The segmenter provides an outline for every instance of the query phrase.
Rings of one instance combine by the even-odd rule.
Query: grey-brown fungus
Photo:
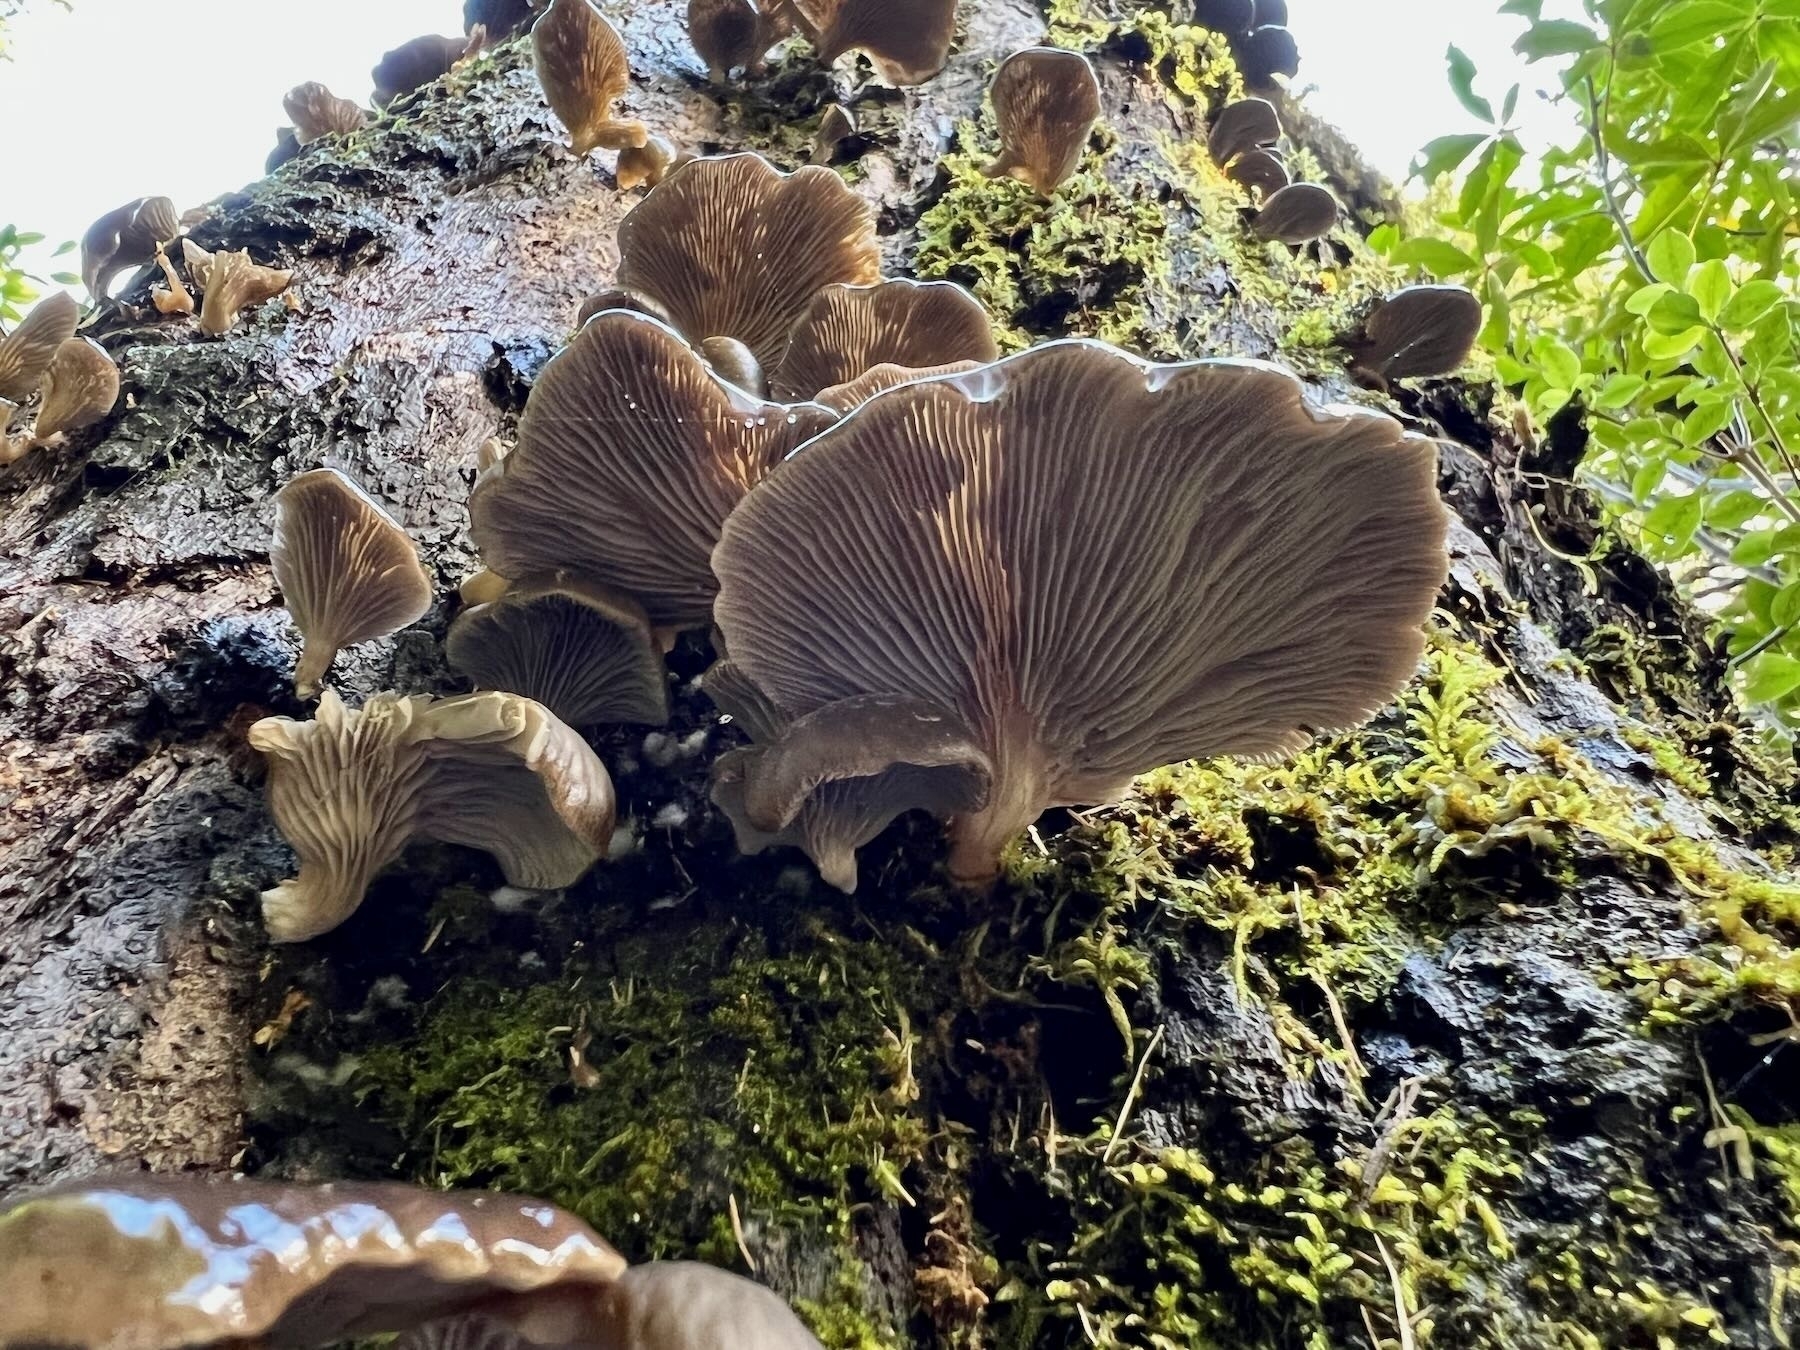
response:
[[[839,146],[846,139],[857,134],[858,126],[855,115],[842,103],[832,103],[823,113],[814,138],[814,147],[810,162],[815,165],[828,165],[835,157]]]
[[[523,583],[459,615],[445,640],[448,663],[482,687],[521,694],[543,705],[572,726],[620,722],[662,725],[669,715],[667,678],[660,648],[644,609],[629,597],[591,583],[566,579]]]
[[[550,107],[569,132],[574,153],[581,156],[596,148],[619,149],[644,146],[649,131],[641,122],[615,117],[613,105],[630,87],[628,55],[620,34],[589,0],[553,0],[548,10],[531,28],[536,72]]]
[[[618,187],[622,190],[631,190],[640,187],[653,187],[660,183],[672,169],[692,158],[679,152],[671,141],[660,135],[652,134],[647,136],[642,146],[624,148],[619,151],[615,176]]]
[[[1252,19],[1250,26],[1253,30],[1265,26],[1286,26],[1289,21],[1289,12],[1287,0],[1255,0]]]
[[[490,41],[498,41],[528,26],[542,7],[543,0],[463,0],[464,33],[472,33],[478,28],[482,29]]]
[[[110,356],[92,340],[78,336],[60,344],[41,382],[41,397],[32,434],[34,444],[50,446],[61,444],[69,434],[92,426],[105,418],[115,405],[120,391],[120,371]]]
[[[1368,718],[1410,678],[1423,646],[1423,628],[1447,569],[1434,446],[1373,412],[1309,406],[1299,380],[1276,367],[1232,360],[1151,366],[1099,343],[1065,340],[956,376],[912,382],[877,396],[773,472],[728,518],[712,562],[721,587],[714,615],[732,662],[790,723],[849,699],[897,695],[939,710],[965,728],[993,768],[987,803],[952,822],[951,874],[973,884],[993,877],[1004,847],[1048,807],[1113,800],[1140,773],[1170,762],[1224,754],[1277,755]],[[793,540],[806,539],[806,566],[793,566]]]
[[[1290,179],[1284,160],[1275,151],[1263,148],[1256,148],[1238,155],[1225,170],[1226,176],[1241,186],[1266,198],[1288,186]]]
[[[1482,327],[1482,305],[1468,289],[1453,285],[1419,285],[1404,288],[1378,302],[1364,321],[1361,333],[1343,342],[1357,369],[1379,381],[1409,377],[1451,374],[1465,361]]]
[[[699,351],[718,377],[759,398],[767,397],[767,381],[760,364],[748,346],[734,338],[714,336],[703,340],[699,345]]]
[[[820,1350],[820,1344],[784,1301],[763,1286],[718,1268],[693,1262],[655,1261],[629,1267],[599,1294],[600,1321],[612,1334],[596,1341],[601,1350]]]
[[[753,69],[768,46],[759,44],[765,29],[764,21],[754,0],[687,0],[687,26],[690,42],[708,69],[709,77],[714,83],[724,83],[734,69]]]
[[[976,361],[959,361],[924,367],[916,367],[887,363],[875,366],[850,381],[821,390],[815,397],[815,401],[842,415],[846,415],[879,394],[896,387],[922,379],[964,373],[985,363]]]
[[[819,61],[829,64],[853,49],[867,56],[882,79],[893,86],[921,85],[935,76],[945,65],[955,30],[955,0],[796,0],[795,7],[809,20],[816,37]]]
[[[294,126],[298,143],[305,144],[329,135],[347,134],[365,126],[366,116],[363,110],[351,100],[337,97],[322,83],[314,81],[298,85],[284,96],[283,106]]]
[[[646,296],[619,288],[612,288],[593,295],[583,302],[577,312],[577,328],[585,323],[596,314],[611,310],[626,310],[646,315],[672,326],[672,321],[667,311],[657,302]]]
[[[180,233],[181,225],[172,200],[166,197],[141,197],[100,217],[85,231],[81,243],[82,277],[87,291],[97,301],[105,299],[112,280],[124,269],[151,264],[158,245],[170,242]]]
[[[274,577],[304,644],[295,679],[297,693],[306,698],[316,692],[341,648],[391,634],[421,618],[431,605],[432,587],[415,545],[402,527],[355,483],[334,469],[318,469],[295,476],[276,493],[274,534],[270,554]]]
[[[1194,22],[1210,29],[1236,37],[1247,34],[1254,25],[1255,11],[1255,0],[1195,0],[1193,7]]]
[[[1021,180],[1043,196],[1050,196],[1075,171],[1101,109],[1099,84],[1089,63],[1081,54],[1052,47],[1035,47],[1013,53],[999,66],[989,90],[1001,139],[1001,152],[985,171],[990,177],[1009,176]]]
[[[716,586],[709,560],[722,522],[746,493],[795,448],[836,420],[820,405],[767,403],[720,379],[679,335],[655,319],[627,311],[608,311],[590,318],[566,349],[546,364],[531,393],[513,451],[478,480],[470,501],[471,534],[486,565],[509,579],[560,573],[628,594],[641,603],[658,629],[683,629],[709,623]]]
[[[1283,26],[1271,24],[1253,29],[1236,47],[1236,55],[1246,82],[1254,86],[1268,86],[1276,74],[1290,78],[1298,74],[1300,60],[1297,44],[1290,30]]]
[[[990,362],[999,355],[987,312],[969,293],[952,283],[891,279],[869,286],[830,285],[819,290],[794,326],[783,361],[770,380],[773,396],[786,401],[809,399],[825,389],[847,384],[876,366],[888,364],[920,368],[962,361]]]
[[[200,330],[208,336],[220,336],[234,328],[243,311],[280,295],[291,284],[293,272],[254,263],[247,250],[214,252],[197,266],[190,262],[190,274],[204,290],[200,313]]]
[[[183,282],[174,264],[163,246],[158,245],[154,260],[165,277],[165,285],[152,287],[151,294],[153,305],[159,313],[190,315],[196,313],[196,304],[192,294]]]
[[[16,404],[24,402],[37,389],[59,348],[74,336],[80,312],[75,300],[65,292],[55,292],[37,303],[12,331],[0,337],[0,398]]]
[[[1208,140],[1208,152],[1215,164],[1223,168],[1236,157],[1254,148],[1275,145],[1282,131],[1275,107],[1265,99],[1247,98],[1232,102],[1221,111],[1212,128]]]
[[[373,103],[378,108],[384,108],[397,98],[414,92],[447,74],[461,59],[479,49],[486,32],[479,30],[467,37],[425,35],[412,39],[385,53],[370,73],[374,88]]]
[[[755,154],[698,158],[673,172],[626,215],[618,230],[620,260],[615,285],[659,304],[673,325],[694,344],[711,337],[730,337],[748,345],[765,371],[777,368],[796,322],[820,288],[833,283],[867,284],[879,279],[879,249],[870,208],[832,171],[812,165],[784,174]]]
[[[1251,231],[1261,239],[1294,245],[1303,244],[1326,236],[1338,221],[1339,203],[1330,191],[1314,183],[1293,183],[1269,196],[1251,222]]]

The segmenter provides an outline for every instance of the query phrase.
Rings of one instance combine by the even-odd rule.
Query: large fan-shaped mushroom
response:
[[[566,349],[545,366],[530,396],[514,450],[479,478],[470,501],[471,531],[485,564],[503,576],[515,578],[561,573],[631,595],[659,627],[679,629],[707,624],[717,586],[708,562],[722,522],[741,498],[790,452],[836,419],[820,405],[767,403],[717,378],[677,333],[653,318],[626,310],[594,315]]]
[[[0,338],[0,399],[20,404],[35,391],[61,345],[73,338],[79,318],[79,306],[66,292],[57,292],[40,301],[11,332]]]
[[[977,300],[953,283],[891,279],[872,286],[831,285],[820,290],[795,324],[782,363],[770,380],[774,397],[787,400],[811,398],[824,389],[846,384],[881,364],[920,368],[960,361],[990,362],[998,356],[990,319]]]
[[[98,423],[112,410],[121,388],[118,366],[100,346],[88,338],[71,338],[59,346],[42,382],[42,397],[33,431],[33,441],[43,445],[58,444],[70,433]]]
[[[303,637],[304,649],[296,671],[296,689],[303,698],[316,691],[340,648],[387,635],[418,620],[431,605],[431,585],[415,546],[402,527],[352,481],[334,469],[319,469],[295,476],[276,495],[276,514],[271,556],[272,569],[285,604]]]
[[[687,23],[689,38],[696,52],[707,65],[710,78],[716,83],[723,83],[734,68],[753,68],[767,48],[758,44],[766,24],[754,0],[688,0]]]
[[[1297,379],[1274,367],[1226,360],[1151,367],[1096,342],[1053,343],[966,374],[905,384],[873,399],[772,474],[727,520],[713,563],[721,585],[715,616],[732,660],[784,716],[797,720],[843,700],[882,694],[920,701],[959,720],[990,761],[993,777],[986,805],[955,820],[951,872],[966,881],[992,876],[1002,847],[1048,806],[1110,800],[1139,772],[1199,755],[1289,753],[1319,730],[1349,727],[1370,716],[1411,674],[1446,561],[1432,447],[1378,414],[1309,408]]]
[[[833,283],[868,284],[879,279],[879,249],[869,208],[830,170],[811,165],[785,175],[754,153],[696,159],[674,171],[623,219],[617,234],[621,260],[615,284],[658,303],[681,333],[696,345],[708,337],[730,337],[747,344],[765,371],[777,368],[795,323],[820,288]]]
[[[883,79],[895,86],[919,85],[933,78],[945,66],[955,29],[955,0],[791,0],[791,5],[804,20],[802,27],[817,46],[819,60],[828,64],[853,49],[867,56]]]
[[[613,103],[629,89],[630,74],[627,51],[618,32],[589,0],[554,0],[547,12],[532,26],[536,71],[551,109],[570,132],[573,152],[581,156],[595,148],[643,147],[649,133],[643,123],[614,117]]]
[[[991,97],[1001,138],[1001,152],[986,171],[990,177],[1011,176],[1026,183],[1043,196],[1050,196],[1075,171],[1101,109],[1099,84],[1085,56],[1049,46],[1019,50],[1002,62],[993,79]]]

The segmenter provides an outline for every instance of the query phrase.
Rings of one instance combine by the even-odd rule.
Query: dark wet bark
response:
[[[420,1006],[466,979],[517,983],[588,960],[612,979],[704,987],[744,953],[793,953],[826,932],[939,954],[969,950],[970,931],[1021,932],[1008,895],[966,906],[929,889],[937,836],[916,826],[874,849],[857,907],[793,883],[778,860],[739,863],[703,795],[707,754],[730,741],[688,684],[667,739],[647,748],[641,728],[597,739],[646,843],[540,919],[510,917],[421,953],[446,896],[476,894],[497,880],[483,858],[421,849],[340,934],[308,948],[270,952],[256,918],[256,895],[291,865],[265,813],[244,727],[269,712],[303,715],[287,685],[297,647],[268,575],[269,496],[289,475],[327,463],[346,469],[395,510],[422,546],[443,598],[421,626],[342,655],[334,679],[352,701],[380,689],[455,690],[439,647],[459,579],[473,569],[464,506],[479,445],[513,426],[535,374],[615,267],[614,228],[640,194],[616,191],[605,156],[574,161],[542,106],[524,47],[515,43],[408,102],[354,141],[311,146],[267,181],[223,199],[196,239],[296,269],[293,312],[272,305],[218,342],[177,321],[110,313],[90,330],[122,364],[126,394],[112,421],[68,450],[32,455],[0,475],[0,1193],[104,1166],[428,1174],[402,1105],[359,1095],[357,1056],[417,1033]],[[1401,1079],[1424,1076],[1443,1100],[1488,1119],[1537,1114],[1527,1175],[1504,1188],[1515,1253],[1476,1274],[1486,1292],[1439,1310],[1438,1344],[1551,1345],[1538,1251],[1584,1239],[1621,1188],[1642,1185],[1661,1206],[1638,1233],[1612,1236],[1646,1278],[1724,1309],[1735,1345],[1777,1346],[1783,1216],[1770,1184],[1731,1186],[1680,1111],[1701,1102],[1696,1043],[1737,1079],[1757,1066],[1746,1036],[1782,1023],[1759,1009],[1653,1036],[1619,969],[1700,950],[1717,939],[1668,872],[1579,831],[1564,872],[1498,865],[1396,960],[1382,996],[1350,1010],[1375,1105]],[[1746,876],[1768,872],[1755,850],[1783,843],[1793,792],[1746,754],[1701,623],[1641,558],[1598,541],[1592,504],[1562,483],[1582,448],[1575,420],[1523,443],[1475,387],[1437,381],[1396,395],[1402,416],[1445,437],[1443,489],[1459,518],[1445,609],[1459,634],[1512,674],[1489,704],[1504,756],[1552,740],[1573,747],[1615,784],[1677,815]],[[1019,969],[1025,1001],[954,980],[920,995],[919,1118],[967,1131],[960,1161],[906,1171],[934,1219],[866,1181],[849,1239],[866,1267],[865,1308],[918,1336],[964,1337],[986,1315],[990,1343],[1082,1344],[1079,1322],[981,1307],[1032,1262],[1031,1239],[1067,1244],[1091,1217],[1011,1156],[1019,1123],[1047,1105],[1069,1129],[1116,1109],[1124,1089],[1113,1017],[1092,988],[1056,988]],[[1137,1117],[1147,1145],[1196,1147],[1255,1172],[1259,1153],[1299,1137],[1333,1158],[1371,1150],[1381,1129],[1338,1074],[1294,1077],[1269,1008],[1233,985],[1230,937],[1196,929],[1171,942],[1149,905],[1119,911],[1150,972],[1123,1005],[1138,1034],[1162,1032],[1162,1060]],[[1159,168],[1158,137],[1194,140],[1201,112],[1161,96],[1142,41],[1113,42],[1099,62],[1117,147],[1106,172],[1131,199],[1163,205],[1170,283],[1145,299],[1147,342],[1162,354],[1272,356],[1292,311],[1256,300],[1198,231],[1200,214]],[[991,61],[1043,34],[1029,0],[980,0],[948,72],[918,92],[864,91],[854,184],[877,208],[890,271],[905,272],[958,120],[976,117]],[[762,148],[789,168],[806,160],[803,129],[848,79],[791,62],[762,86],[718,97],[683,40],[677,0],[619,6],[638,78],[631,111],[696,151]],[[1716,791],[1704,808],[1659,774],[1632,728],[1680,726]],[[808,1273],[821,1236],[772,1224],[750,1238],[772,1283],[819,1300]],[[1308,131],[1346,200],[1369,213],[1383,197],[1346,147]],[[1088,293],[1009,317],[1040,336],[1059,336],[1117,277],[1067,283]],[[1792,1123],[1800,1103],[1792,1062],[1745,1090],[1763,1124]],[[687,1164],[695,1214],[716,1213],[731,1160]],[[1080,827],[1045,822],[1052,855],[1075,876],[1092,863]],[[1360,1321],[1328,1308],[1344,1344],[1366,1343]],[[292,1038],[271,1054],[252,1039],[274,1021]],[[691,641],[672,660],[685,679],[706,660]],[[720,935],[705,958],[682,939],[696,930]],[[1294,1004],[1311,1026],[1332,1027],[1325,1006]],[[1653,1344],[1637,1323],[1611,1344]]]

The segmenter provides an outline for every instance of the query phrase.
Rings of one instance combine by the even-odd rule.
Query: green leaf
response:
[[[1496,120],[1490,103],[1473,92],[1472,85],[1477,69],[1468,56],[1459,48],[1453,44],[1447,48],[1448,78],[1453,92],[1464,108],[1484,122],[1492,123]]]
[[[1654,237],[1679,213],[1690,206],[1700,179],[1692,171],[1672,173],[1660,179],[1648,190],[1632,226],[1633,237],[1641,243]],[[1684,266],[1680,274],[1670,279],[1678,282],[1686,271]]]
[[[1800,661],[1770,649],[1760,654],[1746,664],[1745,699],[1752,704],[1766,703],[1780,699],[1800,687]]]
[[[1681,438],[1684,445],[1696,446],[1704,443],[1730,424],[1736,407],[1730,400],[1720,403],[1698,405],[1683,418]]]
[[[1514,45],[1513,51],[1533,62],[1552,56],[1579,53],[1597,45],[1599,40],[1593,31],[1585,25],[1567,20],[1537,21]]]
[[[1746,6],[1726,0],[1679,0],[1678,4],[1669,4],[1649,28],[1649,37],[1657,48],[1668,51],[1701,41],[1710,41],[1724,33],[1741,30],[1751,16]]]
[[[1538,371],[1552,388],[1566,391],[1574,388],[1580,376],[1581,364],[1579,355],[1565,344],[1554,338],[1545,336],[1532,343],[1532,355]]]
[[[1720,325],[1728,330],[1739,331],[1750,328],[1784,299],[1784,292],[1777,283],[1763,278],[1757,278],[1746,282],[1738,288],[1717,316]]]
[[[1777,627],[1791,627],[1800,622],[1800,580],[1786,585],[1777,593],[1770,606],[1770,618]]]
[[[1667,461],[1660,457],[1653,457],[1642,464],[1634,474],[1631,483],[1631,494],[1634,501],[1641,504],[1647,501],[1652,493],[1660,486],[1667,472]]]
[[[1766,510],[1768,504],[1754,492],[1739,489],[1711,499],[1705,511],[1705,524],[1718,529],[1736,530]]]
[[[1389,261],[1399,266],[1421,265],[1440,277],[1474,271],[1480,267],[1479,261],[1446,240],[1430,238],[1412,238],[1397,244],[1389,255]]]
[[[1647,357],[1656,361],[1668,361],[1687,355],[1707,334],[1709,330],[1699,325],[1674,334],[1651,333],[1643,336],[1642,347]]]
[[[1694,264],[1696,255],[1693,243],[1686,235],[1674,230],[1665,230],[1650,241],[1645,251],[1647,261],[1653,274],[1657,279],[1677,286],[1681,284]]]
[[[1706,500],[1700,493],[1693,493],[1686,496],[1664,497],[1645,516],[1644,527],[1647,532],[1664,537],[1677,550],[1685,548],[1700,525]]]
[[[1444,175],[1460,167],[1468,157],[1489,140],[1487,134],[1471,133],[1440,137],[1428,143],[1415,160],[1411,174],[1429,185]]]
[[[1515,83],[1509,89],[1504,98],[1500,121],[1504,124],[1510,122],[1516,110],[1521,86]]]
[[[81,284],[81,278],[74,274],[60,271],[51,273],[50,280],[61,286],[75,286]]]
[[[1724,260],[1714,258],[1697,265],[1686,279],[1685,290],[1695,301],[1702,317],[1709,323],[1717,320],[1733,292],[1733,285]]]
[[[1599,411],[1615,411],[1628,405],[1646,386],[1643,376],[1623,373],[1613,373],[1592,397],[1592,406]]]
[[[1770,529],[1762,529],[1745,533],[1731,553],[1731,561],[1739,566],[1754,567],[1762,565],[1773,555],[1777,531]]]
[[[1625,307],[1629,313],[1644,317],[1667,295],[1673,292],[1674,288],[1670,283],[1658,281],[1646,284],[1635,291],[1625,300]]]
[[[1660,296],[1645,316],[1652,331],[1663,334],[1680,333],[1703,322],[1698,303],[1692,296],[1678,292],[1671,291]]]

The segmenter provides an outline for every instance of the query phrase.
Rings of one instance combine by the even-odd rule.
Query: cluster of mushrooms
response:
[[[712,1350],[819,1350],[819,1343],[781,1299],[754,1282],[696,1262],[629,1264],[578,1218],[541,1201],[497,1194],[438,1192],[392,1184],[291,1185],[169,1176],[135,1176],[75,1183],[0,1209],[0,1348],[84,1346],[85,1350],[204,1350],[255,1345],[301,1350],[395,1332],[402,1350]]]
[[[978,889],[996,880],[1004,850],[1048,808],[1109,802],[1158,765],[1220,755],[1277,756],[1372,716],[1412,674],[1447,563],[1433,445],[1374,411],[1312,404],[1294,375],[1267,363],[1212,359],[1157,366],[1094,340],[1055,341],[1001,358],[986,312],[959,286],[883,277],[871,208],[818,163],[785,173],[753,153],[686,157],[616,109],[631,77],[623,40],[589,0],[551,0],[532,27],[539,82],[576,151],[617,149],[620,176],[652,187],[620,224],[614,284],[580,306],[577,333],[536,379],[514,441],[484,447],[468,513],[483,569],[463,583],[445,654],[477,692],[442,698],[389,690],[350,708],[326,682],[338,651],[415,624],[433,605],[433,583],[403,525],[336,468],[301,473],[277,493],[271,569],[302,642],[295,690],[319,703],[312,719],[264,718],[248,734],[268,765],[268,804],[300,867],[261,898],[271,939],[303,942],[346,921],[376,876],[419,838],[484,849],[515,888],[571,886],[610,851],[617,807],[609,774],[580,727],[668,722],[671,678],[664,656],[684,632],[706,632],[716,658],[700,686],[745,739],[713,762],[710,789],[744,853],[794,847],[840,890],[856,888],[858,850],[904,813],[921,810],[947,823],[951,880]],[[746,1281],[702,1266],[625,1263],[578,1221],[536,1201],[379,1187],[213,1184],[163,1177],[69,1187],[0,1211],[0,1267],[23,1272],[23,1300],[0,1300],[0,1345],[177,1346],[326,1343],[346,1336],[401,1331],[409,1350],[448,1341],[662,1350],[729,1344],[759,1350],[817,1345],[782,1302]],[[951,0],[692,0],[692,38],[714,75],[755,70],[775,40],[799,32],[828,59],[854,47],[891,79],[925,78],[944,65],[954,28]],[[1034,46],[1001,63],[991,88],[1000,143],[989,169],[1051,195],[1077,167],[1102,108],[1100,86],[1080,54]],[[1457,288],[1412,287],[1389,298],[1344,345],[1369,381],[1448,370],[1466,355],[1481,308]],[[33,443],[67,433],[77,352],[75,303],[52,296],[0,343],[0,395],[16,403],[41,385]],[[119,266],[156,263],[158,311],[192,314],[195,304],[167,251],[181,227],[165,198],[112,212],[84,240],[84,269],[97,299]],[[1221,170],[1265,196],[1260,221],[1289,193],[1272,105],[1249,99],[1222,112],[1208,146]],[[242,306],[283,292],[290,275],[180,240],[206,333],[226,331]],[[296,141],[356,130],[364,113],[315,84],[288,97]],[[376,80],[387,97],[416,69],[448,70],[471,41],[436,38]],[[529,23],[532,0],[468,0],[472,27]]]
[[[1277,147],[1282,131],[1276,108],[1266,100],[1250,97],[1227,104],[1213,124],[1208,137],[1208,154],[1225,175],[1262,203],[1250,216],[1250,230],[1260,239],[1297,246],[1323,238],[1338,221],[1339,204],[1334,194],[1319,184],[1290,181],[1286,163]]]

